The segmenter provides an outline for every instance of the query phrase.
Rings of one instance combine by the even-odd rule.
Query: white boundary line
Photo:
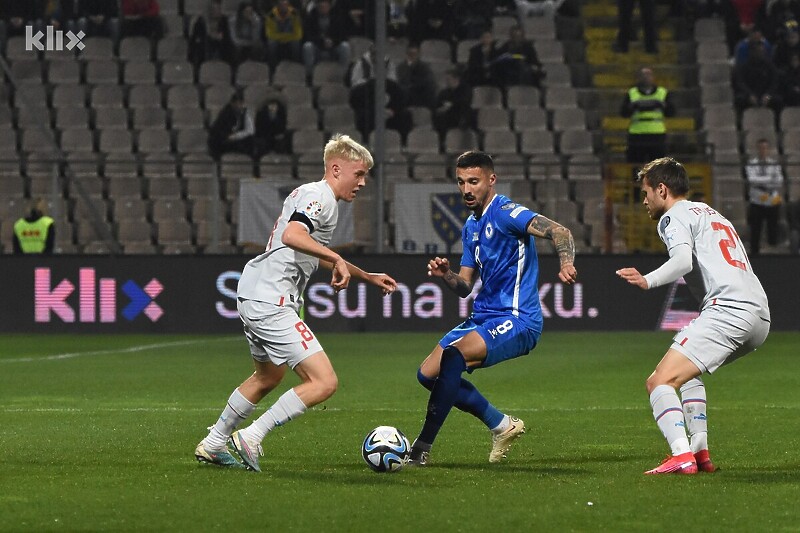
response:
[[[132,353],[178,346],[187,346],[197,344],[213,342],[226,342],[235,339],[240,340],[241,336],[191,340],[149,344],[116,349],[99,350],[84,352],[74,352],[58,354],[46,356],[38,356],[24,357],[8,359],[0,358],[0,363],[17,363],[47,361],[62,360],[85,356],[106,355]]]

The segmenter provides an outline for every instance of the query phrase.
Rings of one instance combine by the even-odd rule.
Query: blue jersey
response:
[[[512,314],[524,322],[527,327],[541,333],[543,320],[538,291],[538,261],[533,236],[527,233],[527,227],[536,213],[498,193],[491,201],[480,218],[476,219],[474,214],[467,219],[462,232],[463,250],[461,265],[478,270],[483,287],[474,302],[473,311],[474,315],[495,315]]]

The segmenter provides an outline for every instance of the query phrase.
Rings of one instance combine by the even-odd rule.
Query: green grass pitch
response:
[[[666,333],[546,333],[532,354],[473,374],[472,379],[497,407],[526,421],[529,431],[511,450],[507,463],[489,465],[490,435],[476,419],[454,410],[438,438],[430,467],[387,474],[371,473],[360,456],[361,439],[376,425],[396,425],[413,440],[422,423],[428,393],[416,383],[415,369],[439,337],[434,334],[326,334],[321,339],[339,374],[340,389],[329,401],[267,436],[261,474],[224,470],[194,462],[193,449],[251,367],[244,337],[0,335],[0,531],[610,531],[798,531],[800,483],[800,374],[797,370],[799,333],[773,333],[760,350],[707,378],[711,451],[720,472],[693,476],[645,476],[669,451],[650,413],[643,382],[670,343]],[[259,405],[258,415],[298,379],[288,373],[283,385]]]

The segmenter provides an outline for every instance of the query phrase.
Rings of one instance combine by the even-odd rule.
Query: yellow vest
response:
[[[648,111],[638,111],[633,113],[631,117],[631,122],[628,130],[630,134],[662,134],[666,133],[663,109]],[[667,90],[662,87],[657,87],[655,93],[648,95],[642,94],[637,87],[633,87],[628,92],[629,98],[632,103],[644,100],[657,100],[664,104],[667,96]]]
[[[14,231],[19,241],[21,250],[26,254],[33,253],[41,253],[44,251],[49,228],[53,224],[54,220],[46,215],[33,222],[29,222],[23,218],[17,220],[14,226]]]

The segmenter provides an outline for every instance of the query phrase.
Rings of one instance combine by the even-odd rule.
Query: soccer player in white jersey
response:
[[[707,404],[705,387],[699,376],[705,372],[710,373],[761,346],[767,337],[770,326],[770,314],[766,295],[752,268],[739,236],[730,221],[705,203],[686,200],[689,184],[684,167],[672,158],[659,158],[645,165],[638,174],[645,206],[651,218],[658,221],[658,234],[667,247],[670,258],[661,267],[643,276],[636,268],[621,268],[616,274],[631,284],[645,290],[671,283],[683,276],[691,291],[700,302],[700,315],[675,335],[671,346],[647,380],[646,385],[656,422],[670,446],[672,454],[659,466],[645,473],[650,474],[712,472],[716,469],[709,456],[707,434]]]
[[[497,193],[495,189],[496,176],[492,158],[484,152],[472,151],[460,155],[456,162],[457,183],[466,205],[473,213],[467,220],[462,231],[463,252],[458,273],[451,271],[448,258],[436,257],[428,262],[428,275],[441,278],[447,287],[463,298],[468,297],[478,276],[483,283],[469,318],[446,334],[422,363],[417,374],[418,381],[431,392],[424,425],[412,447],[409,465],[421,466],[427,464],[430,450],[439,431],[450,411],[455,407],[480,419],[492,433],[492,446],[488,461],[495,463],[502,460],[514,440],[524,433],[524,421],[501,412],[488,402],[472,383],[461,376],[478,368],[485,368],[529,353],[537,344],[542,331],[543,320],[538,291],[538,263],[534,237],[552,240],[560,260],[559,279],[566,284],[576,283],[577,272],[574,266],[575,250],[573,237],[567,228]]]
[[[332,271],[331,285],[337,292],[346,288],[353,277],[377,286],[387,295],[396,289],[396,281],[384,273],[368,273],[346,261],[337,253],[327,247],[337,223],[339,199],[352,203],[365,181],[374,160],[368,150],[346,135],[336,134],[324,147],[324,175],[321,181],[301,185],[286,198],[281,215],[275,223],[264,253],[248,262],[243,270],[237,289],[238,308],[255,366],[255,372],[230,395],[227,405],[207,436],[197,445],[195,455],[198,461],[229,467],[244,467],[260,472],[259,457],[262,453],[261,442],[267,433],[304,413],[309,408],[329,398],[337,389],[337,375],[316,336],[299,316],[304,290],[311,275],[320,265]],[[301,378],[301,384],[287,391],[259,418],[246,428],[235,432],[235,428],[252,413],[259,402],[282,381],[288,366]],[[227,450],[229,440],[241,463]]]

